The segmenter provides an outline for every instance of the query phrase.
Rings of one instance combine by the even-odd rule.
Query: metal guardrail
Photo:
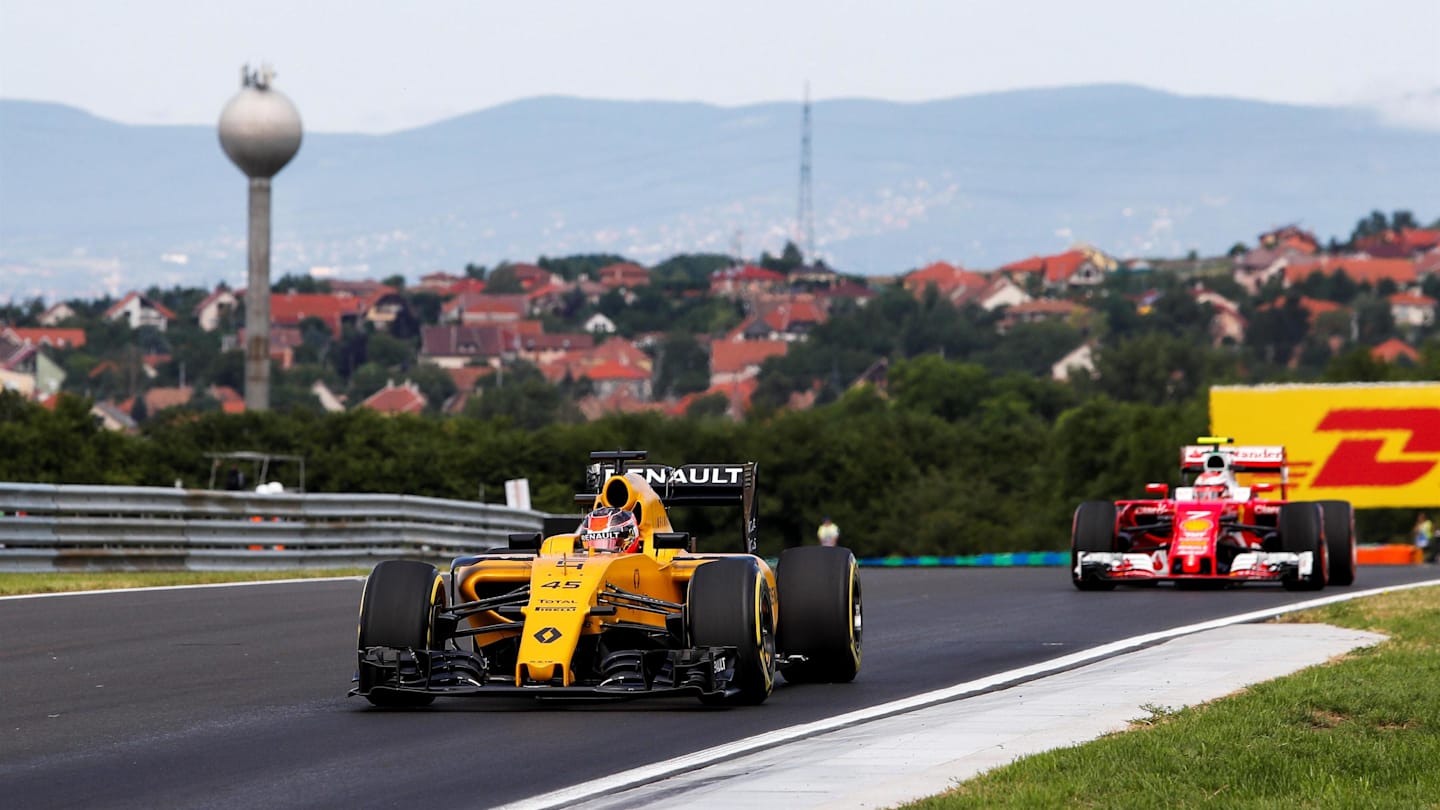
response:
[[[115,570],[165,569],[170,570],[267,569],[310,567],[367,567],[384,558],[424,559],[448,563],[451,557],[504,545],[508,533],[540,530],[546,513],[493,505],[404,495],[364,494],[269,494],[162,488],[0,483],[0,571]]]

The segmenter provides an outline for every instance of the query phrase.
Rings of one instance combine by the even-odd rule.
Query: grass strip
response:
[[[1034,755],[976,777],[941,795],[905,806],[930,810],[961,808],[1185,808],[1190,807],[1303,808],[1440,808],[1440,588],[1421,588],[1353,600],[1282,618],[1282,622],[1322,623],[1388,634],[1389,640],[1322,665],[1252,687],[1215,702],[1177,710],[1152,706],[1126,730],[1082,745]]]
[[[333,569],[259,570],[231,571],[176,571],[0,573],[0,596],[168,586],[346,576],[363,576],[369,574],[369,568],[338,568]]]

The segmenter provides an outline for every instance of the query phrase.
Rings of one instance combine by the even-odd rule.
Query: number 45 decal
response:
[[[575,580],[567,580],[565,581],[550,581],[545,583],[540,586],[541,588],[558,589],[578,589],[582,582]]]

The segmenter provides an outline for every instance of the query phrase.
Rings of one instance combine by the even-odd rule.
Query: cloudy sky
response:
[[[1107,82],[1128,82],[1189,95],[1217,95],[1305,104],[1381,106],[1400,117],[1440,126],[1440,3],[1435,0],[1126,0],[974,2],[967,0],[728,0],[722,4],[648,0],[483,2],[366,0],[241,0],[224,4],[191,0],[0,0],[0,97],[62,102],[126,123],[212,123],[238,86],[241,64],[267,62],[277,70],[276,85],[295,101],[310,131],[391,132],[529,96],[555,94],[604,99],[694,100],[724,105],[799,99],[808,80],[814,98],[866,97],[901,101],[934,99],[1007,89]]]

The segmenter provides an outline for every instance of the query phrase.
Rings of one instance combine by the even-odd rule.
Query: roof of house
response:
[[[755,341],[717,341],[711,344],[711,374],[739,373],[750,367],[757,367],[770,357],[782,356],[788,351],[789,343],[781,340],[759,340]]]
[[[459,393],[472,392],[478,385],[480,380],[495,373],[495,369],[489,365],[480,365],[476,366],[466,366],[458,368],[444,369],[454,382]]]
[[[42,327],[5,327],[5,331],[11,333],[22,343],[28,343],[38,345],[47,345],[59,348],[79,348],[86,345],[86,337],[84,329],[74,328]]]
[[[1067,314],[1090,311],[1088,307],[1069,300],[1059,299],[1037,299],[1008,307],[1007,312],[1011,315],[1020,315],[1033,314],[1037,315],[1052,314]]]
[[[227,288],[220,287],[210,293],[196,305],[192,310],[192,314],[197,316],[206,308],[211,304],[223,298],[228,297],[233,300],[239,300],[235,293]]]
[[[1389,363],[1393,363],[1403,357],[1413,363],[1420,361],[1419,353],[1412,347],[1398,338],[1392,338],[1371,349],[1371,357]]]
[[[391,382],[387,382],[386,386],[367,398],[358,406],[389,414],[423,412],[428,401],[413,383],[406,381],[398,386]]]
[[[131,301],[139,300],[142,306],[151,308],[168,320],[175,320],[176,314],[163,305],[137,292],[132,291],[105,311],[103,318],[111,319],[128,305]]]
[[[1012,273],[1039,273],[1046,282],[1053,283],[1063,282],[1071,277],[1089,257],[1085,251],[1077,249],[1049,256],[1035,256],[1000,267],[998,271]]]
[[[595,381],[608,380],[648,380],[650,376],[649,372],[633,365],[626,365],[612,361],[606,361],[587,367],[582,374]]]
[[[365,310],[364,301],[353,296],[330,293],[300,293],[291,291],[283,293],[272,293],[270,297],[271,324],[283,326],[298,326],[307,318],[314,317],[325,323],[336,336],[342,334],[344,318],[357,317]]]
[[[1392,306],[1402,306],[1425,307],[1432,308],[1436,306],[1437,300],[1429,296],[1420,293],[1410,292],[1403,292],[1391,295],[1388,300]]]
[[[194,389],[190,386],[182,386],[180,387],[157,387],[146,390],[143,395],[144,400],[148,414],[153,415],[167,408],[182,406],[189,403],[193,397]]]
[[[421,355],[432,357],[445,356],[493,357],[515,349],[521,333],[511,325],[486,324],[472,325],[449,324],[422,327],[421,334],[422,338]]]
[[[619,262],[602,267],[598,272],[599,283],[607,287],[634,285],[644,285],[650,283],[650,271],[642,266],[628,262]]]
[[[1375,284],[1383,280],[1389,280],[1399,284],[1409,284],[1415,282],[1418,274],[1415,261],[1407,258],[1374,258],[1351,256],[1327,256],[1317,260],[1291,263],[1284,268],[1285,283],[1301,282],[1317,272],[1327,276],[1342,271],[1353,281]]]
[[[753,265],[746,265],[742,266],[734,266],[715,271],[712,275],[712,281],[761,282],[781,282],[785,280],[784,274]]]

